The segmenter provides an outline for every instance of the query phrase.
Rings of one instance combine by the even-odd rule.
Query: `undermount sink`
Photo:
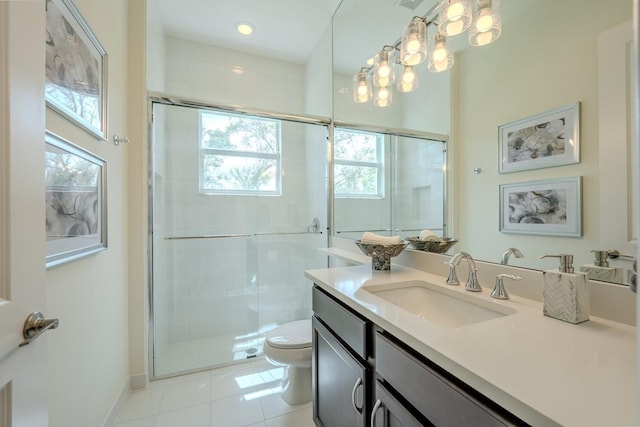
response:
[[[456,328],[498,318],[516,313],[514,309],[489,301],[419,280],[376,285],[364,285],[362,289],[431,323],[448,328]]]

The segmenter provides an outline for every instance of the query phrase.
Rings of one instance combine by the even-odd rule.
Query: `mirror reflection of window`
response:
[[[383,160],[384,144],[383,135],[374,133],[353,130],[335,129],[334,136],[334,174],[335,196],[345,198],[384,198],[384,164]]]
[[[370,231],[385,235],[415,236],[424,228],[445,236],[445,192],[444,177],[445,151],[443,142],[425,137],[381,133],[375,130],[351,129],[345,127],[334,129],[334,223],[335,235],[342,238],[359,239],[364,231]]]

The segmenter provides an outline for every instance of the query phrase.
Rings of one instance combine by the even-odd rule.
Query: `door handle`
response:
[[[43,333],[48,330],[57,328],[59,324],[59,319],[45,319],[41,312],[35,312],[30,314],[25,321],[23,328],[23,335],[24,341],[18,345],[21,347],[26,346],[37,338]]]

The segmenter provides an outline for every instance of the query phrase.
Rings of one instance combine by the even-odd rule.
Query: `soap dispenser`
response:
[[[573,262],[573,256],[568,254],[562,254],[558,255],[543,255],[538,258],[557,257],[561,261],[558,270],[544,271],[543,274],[544,283],[543,292],[543,314],[547,316],[575,324],[581,323],[589,319],[589,313],[590,305],[588,287],[588,279],[586,273],[574,273]]]
[[[600,280],[614,282],[623,282],[623,277],[624,269],[619,267],[611,266],[608,261],[609,255],[609,251],[603,250],[593,250],[590,252],[594,253],[595,258],[593,264],[585,264],[580,266],[579,271],[586,273],[589,279]]]

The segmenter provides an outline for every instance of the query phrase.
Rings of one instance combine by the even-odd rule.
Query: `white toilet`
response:
[[[312,347],[312,331],[311,320],[307,319],[284,324],[270,331],[266,336],[263,350],[266,358],[269,362],[276,366],[284,367],[281,396],[285,402],[291,405],[297,405],[311,401],[311,369]]]

